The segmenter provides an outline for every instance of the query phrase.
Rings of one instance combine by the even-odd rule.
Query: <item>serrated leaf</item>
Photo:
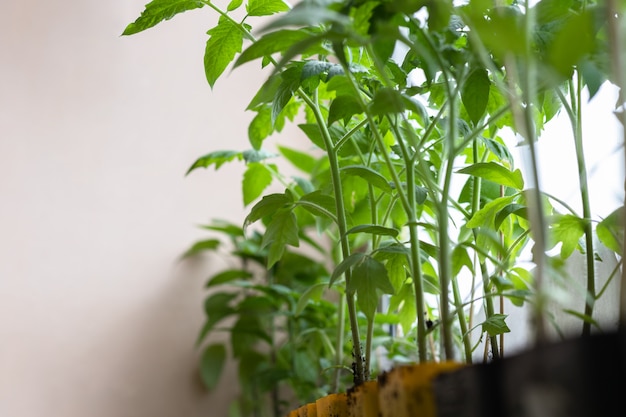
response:
[[[194,170],[198,168],[208,168],[212,165],[215,165],[215,170],[219,169],[224,163],[229,162],[235,159],[242,160],[242,153],[238,151],[221,150],[209,153],[197,159],[188,170],[185,175],[187,175]]]
[[[341,172],[348,175],[360,177],[362,178],[375,187],[387,193],[391,193],[392,188],[387,179],[381,174],[369,167],[360,165],[352,165],[341,168]]]
[[[585,220],[573,215],[562,215],[557,217],[557,219],[551,226],[552,235],[554,242],[561,242],[562,244],[560,252],[561,259],[567,259],[579,245],[579,239],[585,234]]]
[[[254,205],[244,222],[244,229],[248,225],[272,214],[278,211],[287,205],[293,203],[293,200],[290,195],[277,193],[264,196],[259,202]]]
[[[183,254],[180,258],[187,258],[198,254],[205,251],[210,251],[214,250],[218,248],[221,242],[217,239],[209,239],[196,242],[188,249]]]
[[[333,100],[330,106],[328,118],[328,125],[330,125],[336,121],[343,120],[346,124],[353,115],[362,113],[363,111],[359,103],[354,97],[342,95]]]
[[[396,237],[399,233],[398,229],[386,227],[378,225],[359,225],[354,227],[353,227],[346,232],[346,234],[365,233],[377,235],[382,236],[387,236]]]
[[[278,148],[281,154],[293,165],[297,168],[306,173],[311,173],[314,169],[317,162],[316,158],[309,154],[295,149],[279,145]]]
[[[210,86],[212,89],[216,81],[232,61],[237,53],[241,52],[243,43],[243,32],[239,29],[235,23],[224,17],[220,17],[217,25],[206,33],[210,36],[206,44],[204,59],[205,75]]]
[[[521,191],[524,187],[524,183],[521,171],[518,169],[511,171],[505,167],[494,162],[481,162],[466,167],[459,170],[456,172],[470,175],[492,181],[498,184],[510,187]]]
[[[298,227],[296,218],[292,211],[288,210],[282,210],[275,213],[267,227],[262,240],[262,248],[269,247],[268,260],[267,268],[271,268],[282,256],[286,245],[290,245],[295,247],[299,247]]]
[[[285,51],[292,46],[312,36],[309,33],[298,30],[283,29],[266,34],[248,47],[242,52],[234,63],[235,68],[245,63],[262,57],[271,56],[272,54]]]
[[[505,322],[507,315],[499,314],[494,314],[482,323],[482,328],[483,332],[487,332],[491,337],[510,332],[510,330]]]
[[[281,12],[288,11],[289,7],[286,3],[281,0],[249,0],[246,9],[249,16],[265,16],[270,15]]]
[[[164,20],[168,20],[180,13],[190,10],[203,7],[206,4],[200,0],[154,0],[145,5],[145,9],[137,19],[126,27],[122,35],[131,35],[142,31],[152,27]]]
[[[214,388],[219,380],[226,361],[226,347],[222,344],[214,344],[207,346],[202,355],[200,363],[200,371],[202,380],[205,387],[210,390]]]
[[[486,70],[481,68],[479,68],[472,71],[464,83],[461,93],[461,100],[471,120],[475,125],[481,119],[487,108],[488,100],[489,100],[490,80]]]
[[[394,294],[394,288],[390,281],[385,266],[380,262],[369,256],[365,256],[361,260],[354,268],[351,278],[346,289],[347,293],[356,293],[358,305],[369,320],[373,320],[379,301],[378,289],[387,294]]]
[[[262,195],[263,191],[272,183],[272,173],[264,164],[258,163],[250,163],[243,176],[242,187],[244,207],[248,205]]]

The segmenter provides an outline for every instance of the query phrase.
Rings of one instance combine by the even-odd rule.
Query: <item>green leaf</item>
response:
[[[273,122],[271,116],[271,108],[268,106],[263,106],[258,109],[255,117],[253,118],[248,127],[248,136],[251,146],[255,149],[260,149],[264,140],[274,131]]]
[[[502,223],[509,215],[514,214],[519,216],[527,220],[527,207],[523,205],[517,204],[509,204],[499,211],[496,216],[494,220],[494,225],[496,230],[499,229]]]
[[[186,258],[191,257],[205,251],[211,251],[217,249],[221,242],[217,239],[207,239],[209,240],[204,240],[196,242],[186,251],[184,253],[180,258]]]
[[[236,54],[242,50],[243,40],[243,33],[237,25],[237,24],[224,17],[220,17],[217,25],[206,33],[210,36],[206,44],[204,59],[205,76],[212,89],[216,81],[233,60]]]
[[[552,237],[555,243],[560,242],[562,243],[560,254],[561,258],[564,259],[568,258],[579,245],[579,239],[584,235],[585,229],[585,220],[573,215],[562,215],[557,217],[557,220],[551,224]]]
[[[235,68],[245,63],[262,57],[266,57],[278,52],[283,52],[293,45],[311,37],[309,33],[298,30],[293,30],[285,29],[266,34],[248,47],[241,53],[234,64]]]
[[[214,275],[209,279],[205,285],[205,288],[207,288],[228,283],[234,280],[243,279],[249,279],[254,275],[248,271],[239,269],[230,269],[225,271],[218,273]]]
[[[215,170],[219,169],[224,163],[229,162],[235,159],[242,160],[243,154],[238,151],[234,151],[222,150],[209,153],[197,159],[188,170],[185,175],[187,175],[194,170],[198,168],[207,168],[211,166],[211,165],[215,165]]]
[[[273,158],[277,156],[277,154],[269,152],[265,150],[261,149],[257,150],[258,149],[250,149],[242,152],[243,158],[246,163],[260,162],[270,158]]]
[[[499,314],[494,314],[482,323],[482,331],[488,333],[491,337],[510,332],[510,330],[505,322],[507,315]]]
[[[339,263],[335,268],[330,278],[329,285],[328,283],[329,288],[332,287],[333,283],[342,275],[349,269],[355,265],[363,259],[366,255],[360,252],[352,254]]]
[[[495,162],[480,162],[461,169],[456,172],[466,174],[492,181],[498,184],[511,187],[517,190],[522,190],[524,187],[524,183],[521,171],[518,169],[511,171],[505,167]]]
[[[243,0],[232,0],[227,7],[227,10],[228,12],[233,11],[237,9],[243,4]]]
[[[322,4],[315,2],[304,1],[297,4],[287,13],[276,19],[262,29],[263,32],[282,27],[295,26],[315,27],[322,24],[335,23],[341,26],[349,26],[351,20],[346,16],[328,9]]]
[[[625,213],[624,206],[621,206],[610,214],[597,225],[596,232],[599,240],[608,248],[612,250],[621,256],[623,252],[624,238],[624,226],[623,221]]]
[[[293,199],[290,194],[283,194],[277,193],[264,196],[259,202],[254,205],[244,222],[244,228],[250,224],[258,220],[271,215],[288,205],[293,203]]]
[[[547,56],[549,62],[556,71],[563,77],[569,77],[573,71],[573,66],[580,62],[582,58],[593,51],[594,47],[594,37],[595,31],[592,14],[587,10],[579,14],[572,13],[562,26],[560,30],[554,35],[554,39],[549,48]]]
[[[466,247],[459,245],[453,249],[452,256],[452,260],[453,276],[458,276],[463,266],[466,266],[470,272],[474,272],[474,266],[471,258]]]
[[[298,228],[296,217],[291,210],[282,210],[274,214],[268,225],[262,240],[262,247],[269,247],[268,260],[267,268],[271,268],[282,256],[286,245],[290,245],[295,247],[299,247]]]
[[[302,70],[301,79],[304,80],[308,78],[318,76],[323,73],[327,71],[332,67],[336,65],[329,62],[324,61],[312,60],[307,60],[304,64]]]
[[[145,9],[137,19],[126,27],[122,35],[131,35],[142,31],[152,27],[164,20],[169,20],[177,14],[190,10],[203,7],[206,4],[200,0],[154,0],[145,5]]]
[[[588,87],[589,95],[588,100],[591,100],[596,94],[599,90],[602,85],[606,80],[606,76],[604,72],[593,62],[589,60],[584,60],[577,66],[583,77],[584,84]]]
[[[342,172],[348,175],[355,176],[362,178],[366,181],[382,191],[388,193],[392,192],[392,188],[387,179],[381,174],[369,167],[361,165],[352,165],[341,168],[341,172]]]
[[[297,316],[301,314],[304,310],[308,304],[309,300],[319,300],[323,294],[325,289],[327,285],[326,283],[318,283],[307,288],[303,294],[299,298],[293,315]]]
[[[306,153],[295,149],[282,146],[278,145],[278,148],[281,154],[292,164],[297,168],[306,173],[311,173],[314,169],[317,163],[317,159],[309,153]]]
[[[242,184],[244,206],[248,205],[259,197],[263,192],[272,182],[272,173],[264,164],[258,163],[250,163],[244,174]]]
[[[260,341],[264,341],[271,345],[271,338],[263,328],[259,317],[255,315],[241,315],[231,330],[231,348],[234,356],[238,358],[249,353],[258,343]]]
[[[396,90],[389,88],[380,88],[375,94],[370,105],[370,109],[374,115],[383,115],[393,113],[400,113],[406,110],[405,98]]]
[[[346,232],[346,234],[365,233],[377,235],[382,236],[388,236],[395,237],[399,234],[399,230],[392,228],[382,226],[378,225],[360,225],[353,227]]]
[[[217,323],[223,319],[235,313],[235,310],[230,306],[230,302],[237,296],[235,293],[218,292],[210,295],[204,302],[204,309],[207,319],[196,340],[196,346],[199,346]]]
[[[208,346],[204,351],[200,363],[200,369],[201,377],[205,387],[210,390],[214,388],[219,380],[226,361],[226,347],[222,344],[213,344]]]
[[[289,10],[289,6],[281,0],[249,0],[246,9],[249,16],[264,16],[286,11]]]
[[[481,227],[494,228],[494,221],[496,214],[502,210],[503,208],[512,203],[514,196],[506,196],[495,199],[488,203],[481,209],[474,214],[471,219],[467,222],[466,227],[469,228]]]
[[[342,95],[333,100],[330,106],[328,118],[328,125],[330,125],[336,121],[343,120],[346,124],[353,115],[362,113],[363,111],[358,101],[352,96],[348,96]]]
[[[301,70],[302,70],[301,66],[294,66],[287,69],[281,73],[282,82],[278,87],[276,94],[273,101],[272,112],[272,121],[276,120],[279,114],[291,99],[294,93],[300,85]]]
[[[325,143],[322,134],[318,125],[313,123],[306,124],[299,124],[298,127],[303,131],[310,141],[324,151],[326,148]]]
[[[387,294],[394,294],[394,289],[387,274],[387,270],[382,263],[369,256],[365,256],[361,260],[354,268],[353,273],[346,289],[348,293],[357,293],[357,303],[365,315],[369,320],[373,320],[379,301],[378,289]]]
[[[413,283],[405,283],[399,293],[391,296],[390,299],[390,304],[389,308],[390,312],[397,310],[397,314],[404,334],[409,334],[417,319],[417,307],[415,301],[415,289]]]
[[[296,204],[301,206],[316,216],[325,216],[336,222],[335,210],[336,212],[336,205],[335,200],[332,196],[322,193],[321,190],[316,190],[303,196],[300,199]]]
[[[486,70],[481,68],[477,68],[472,71],[464,83],[461,93],[462,102],[471,120],[475,125],[479,122],[486,110],[489,98],[490,80]]]

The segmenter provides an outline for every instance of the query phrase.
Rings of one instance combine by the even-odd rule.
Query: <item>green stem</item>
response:
[[[424,362],[428,359],[427,355],[426,340],[427,336],[425,318],[425,305],[423,285],[423,277],[420,258],[421,246],[419,238],[415,193],[414,191],[416,186],[415,173],[415,160],[410,153],[396,124],[392,123],[392,127],[406,167],[406,182],[407,194],[406,205],[404,208],[408,218],[407,224],[409,229],[410,253],[410,263],[415,295],[416,310],[418,316],[417,339],[418,353],[420,362]],[[420,327],[420,317],[423,323]]]
[[[573,84],[571,87],[573,103],[569,106],[561,91],[557,88],[557,93],[564,106],[569,117],[573,133],[578,167],[579,189],[581,198],[584,222],[585,246],[587,269],[587,295],[585,301],[584,315],[592,318],[596,294],[595,283],[595,266],[594,253],[593,230],[591,218],[591,213],[587,172],[583,143],[582,128],[582,98],[581,94],[583,86],[581,73],[577,72],[577,85],[575,89],[575,95]],[[582,335],[587,337],[591,332],[591,323],[585,320],[583,323]]]
[[[356,98],[364,112],[377,146],[388,168],[403,207],[409,219],[408,224],[410,236],[411,269],[416,295],[417,327],[417,337],[418,353],[420,362],[424,362],[427,360],[425,311],[423,295],[423,278],[421,272],[421,266],[419,262],[419,253],[420,249],[417,231],[417,221],[414,208],[415,204],[414,181],[411,177],[413,169],[407,168],[407,193],[403,191],[402,183],[388,152],[383,138],[371,113],[363,100],[359,88],[346,65],[342,62],[345,74],[350,82]],[[409,166],[412,168],[408,154],[400,137],[398,137],[398,144],[403,150],[405,162],[409,162]]]
[[[536,146],[537,140],[533,117],[533,105],[536,94],[536,67],[531,49],[534,24],[534,11],[530,4],[530,0],[525,0],[525,12],[524,16],[526,57],[525,68],[526,70],[521,78],[522,100],[525,104],[521,111],[521,133],[528,143],[531,159],[531,181],[534,186],[531,196],[533,201],[529,206],[529,212],[534,231],[533,238],[535,243],[533,254],[536,266],[535,271],[535,287],[537,298],[534,314],[535,334],[536,342],[542,345],[546,340],[545,319],[544,315],[545,297],[543,284],[546,262],[546,223],[544,215],[543,201],[540,188],[538,161]]]
[[[437,59],[445,80],[444,85],[448,98],[448,129],[446,133],[446,142],[444,148],[447,154],[444,159],[445,167],[443,181],[443,187],[440,200],[437,204],[438,218],[439,256],[438,260],[440,293],[440,317],[442,324],[442,340],[445,360],[454,360],[454,354],[452,332],[452,323],[450,319],[449,292],[449,287],[452,280],[451,244],[449,236],[449,214],[448,205],[454,161],[456,156],[455,151],[455,141],[458,135],[457,120],[457,101],[458,85],[454,89],[451,84],[451,76],[447,68],[430,37],[423,33],[424,38]]]
[[[342,258],[345,259],[350,256],[350,248],[347,233],[347,222],[340,176],[337,154],[333,149],[333,142],[327,126],[318,104],[316,100],[311,99],[308,95],[301,90],[298,90],[301,98],[305,101],[312,111],[319,127],[326,147],[337,214],[337,222]],[[353,341],[353,347],[355,366],[354,380],[357,385],[365,381],[365,377],[364,366],[362,360],[361,340],[360,339],[356,307],[354,294],[348,293],[347,290],[345,295]],[[346,285],[348,288],[351,278],[351,270],[349,269],[344,273]],[[338,350],[343,347],[337,346]]]

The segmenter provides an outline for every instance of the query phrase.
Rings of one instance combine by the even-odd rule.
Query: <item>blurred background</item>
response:
[[[243,165],[227,163],[217,175],[211,170],[199,170],[185,178],[185,172],[197,157],[216,149],[247,149],[247,125],[253,115],[243,111],[265,76],[256,65],[247,65],[223,76],[211,92],[202,69],[206,31],[216,23],[216,14],[207,8],[186,13],[147,31],[130,37],[120,37],[126,25],[138,17],[148,0],[72,0],[42,1],[1,0],[0,5],[0,417],[188,417],[225,415],[231,399],[235,397],[233,368],[227,365],[225,379],[215,391],[207,393],[202,387],[197,370],[198,353],[193,346],[203,320],[204,281],[226,261],[214,257],[180,262],[179,256],[195,240],[206,236],[197,226],[217,217],[240,224],[246,212],[240,194]],[[616,99],[615,91],[603,90],[594,101],[601,104],[587,113],[595,125],[588,135],[600,151],[587,162],[599,181],[609,187],[593,199],[604,216],[622,202],[623,170],[619,156],[615,119],[610,110]],[[546,182],[546,188],[563,191],[576,201],[571,169],[549,160],[545,165],[563,176],[561,182]],[[573,147],[547,141],[548,153],[557,158],[561,152],[573,152]],[[549,134],[556,139],[563,135],[557,130]]]
[[[216,23],[215,13],[204,9],[185,14],[141,34],[121,38],[124,27],[138,17],[148,0],[76,0],[42,1],[1,0],[0,5],[0,416],[7,417],[153,417],[225,415],[230,399],[236,395],[228,380],[211,394],[204,391],[197,373],[197,352],[193,345],[203,321],[203,284],[221,260],[213,259],[179,262],[179,256],[198,238],[207,236],[196,225],[215,217],[241,223],[244,210],[240,193],[242,165],[236,163],[221,167],[219,174],[201,169],[185,178],[185,172],[197,157],[216,149],[246,150],[248,115],[244,110],[264,76],[253,64],[228,75],[211,92],[203,72],[203,59],[206,31]]]

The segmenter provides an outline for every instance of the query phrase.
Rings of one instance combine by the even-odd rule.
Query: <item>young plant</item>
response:
[[[388,350],[418,361],[461,360],[471,362],[475,347],[470,336],[475,327],[488,337],[492,357],[502,356],[502,335],[509,331],[505,312],[494,303],[505,296],[518,305],[530,300],[535,312],[538,339],[543,339],[544,283],[550,245],[560,241],[568,255],[583,235],[591,271],[593,251],[588,207],[576,219],[554,211],[559,202],[541,193],[535,144],[544,127],[563,105],[573,120],[580,170],[585,169],[579,123],[581,87],[594,88],[609,75],[601,63],[606,60],[606,29],[602,20],[603,6],[591,2],[544,0],[539,2],[441,1],[303,1],[292,7],[279,0],[247,0],[234,0],[223,8],[210,0],[153,0],[136,21],[127,26],[124,35],[140,32],[185,11],[207,6],[220,15],[219,22],[209,31],[204,63],[208,82],[212,87],[227,68],[247,65],[272,66],[272,73],[253,94],[247,110],[256,114],[249,128],[250,151],[216,151],[198,159],[191,169],[244,159],[248,166],[245,178],[264,178],[244,185],[244,203],[252,206],[243,227],[260,222],[265,226],[260,239],[266,269],[271,272],[308,234],[302,232],[303,225],[315,224],[319,233],[330,239],[327,261],[333,270],[326,285],[338,292],[334,366],[341,370],[345,342],[343,312],[347,312],[354,385],[376,376],[372,369],[377,322],[390,321],[403,335],[384,341]],[[279,170],[268,157],[269,137],[294,121],[320,157],[311,157],[306,151],[278,146],[280,155],[308,174],[307,179],[284,180],[285,193],[263,194]],[[507,146],[510,134],[519,136],[530,149],[532,171],[524,178]],[[618,248],[612,221],[605,220],[597,233],[610,248]],[[524,247],[533,244],[533,274],[522,266]],[[485,320],[476,325],[474,303],[482,298]],[[580,175],[582,205],[589,206],[584,174]],[[254,18],[277,14],[271,21],[255,28]],[[593,305],[590,301],[581,314],[589,323]],[[399,341],[412,341],[412,353],[407,351]],[[590,284],[591,300],[598,294]]]

